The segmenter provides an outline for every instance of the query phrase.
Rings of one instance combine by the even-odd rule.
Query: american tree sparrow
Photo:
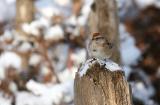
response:
[[[104,35],[103,37],[100,33],[94,33],[91,40],[90,41],[88,45],[88,53],[90,58],[97,58],[102,60],[111,58],[113,51],[113,44],[111,43],[106,39],[105,39]]]

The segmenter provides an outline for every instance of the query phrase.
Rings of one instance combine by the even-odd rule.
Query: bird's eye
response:
[[[111,43],[107,43],[107,44],[111,50],[112,47],[113,49],[113,44]]]

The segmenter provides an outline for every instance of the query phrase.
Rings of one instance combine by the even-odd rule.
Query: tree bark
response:
[[[34,1],[36,0],[17,0],[16,3],[16,16],[15,27],[17,34],[18,32],[19,37],[20,37],[25,40],[28,40],[29,38],[28,34],[22,30],[22,24],[25,23],[29,23],[33,21],[34,17],[34,10],[35,12],[34,7]]]
[[[16,24],[29,23],[34,19],[34,0],[17,0],[16,3]]]
[[[89,18],[89,25],[90,31],[91,33],[98,32],[103,35],[106,39],[107,40],[112,43],[113,43],[114,47],[113,57],[111,59],[116,62],[120,64],[121,60],[120,62],[120,55],[119,48],[120,44],[119,39],[119,22],[117,10],[117,5],[115,0],[95,0],[95,1],[92,6],[91,12]]]
[[[103,66],[99,66],[101,65],[97,63],[95,64],[93,64],[87,71],[86,75],[80,77],[78,72],[76,75],[74,86],[75,97],[74,102],[75,100],[75,105],[132,105],[130,91],[129,86],[127,82],[124,77],[124,75],[122,71],[117,71],[111,72],[113,71],[107,70]]]

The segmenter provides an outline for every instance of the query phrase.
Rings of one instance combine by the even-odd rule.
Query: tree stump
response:
[[[75,99],[74,97],[75,105],[132,105],[131,96],[129,86],[127,82],[124,77],[124,74],[121,68],[115,63],[111,61],[103,61],[96,59],[90,59],[84,64],[82,66],[76,75],[75,81],[74,83]]]

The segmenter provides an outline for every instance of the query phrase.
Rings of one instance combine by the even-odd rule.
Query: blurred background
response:
[[[86,43],[91,34],[89,31],[89,17],[93,0],[0,0],[0,105],[73,105],[74,96],[73,88],[74,76],[79,67],[87,58]],[[119,28],[120,48],[119,48],[121,55],[122,66],[125,72],[126,79],[128,80],[131,85],[134,105],[160,105],[160,0],[117,0],[120,21]]]

